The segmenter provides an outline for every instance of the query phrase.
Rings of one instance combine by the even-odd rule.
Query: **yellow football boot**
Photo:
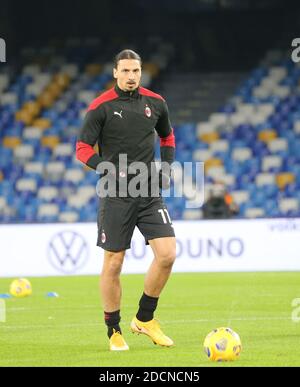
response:
[[[173,346],[174,342],[167,336],[163,333],[161,329],[157,320],[153,319],[147,322],[143,322],[139,321],[136,317],[134,317],[131,323],[131,330],[133,333],[144,334],[148,336],[152,339],[153,343],[162,346],[170,347]]]
[[[129,348],[122,335],[120,332],[114,330],[114,332],[112,336],[111,336],[109,340],[110,346],[110,350],[113,351],[122,351],[129,350]]]

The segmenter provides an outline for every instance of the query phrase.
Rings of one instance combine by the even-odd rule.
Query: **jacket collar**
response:
[[[115,88],[115,90],[117,94],[121,97],[134,98],[138,98],[139,94],[139,87],[132,91],[125,91],[119,88],[119,87],[116,83]]]

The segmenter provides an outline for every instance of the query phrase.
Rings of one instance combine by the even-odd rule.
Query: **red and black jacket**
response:
[[[160,138],[161,154],[161,160],[170,163],[174,162],[175,152],[175,137],[170,123],[167,105],[165,101],[160,95],[142,87],[130,92],[125,92],[115,85],[115,87],[103,93],[90,104],[82,127],[79,134],[76,146],[76,158],[95,170],[101,161],[109,161],[117,166],[119,159],[119,154],[127,154],[128,163],[136,161],[142,161],[148,165],[154,161],[155,141],[155,129]],[[99,146],[99,155],[92,149],[97,142]]]

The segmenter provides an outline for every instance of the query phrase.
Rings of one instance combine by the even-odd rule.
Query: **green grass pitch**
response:
[[[103,314],[98,293],[98,276],[74,277],[32,278],[33,296],[23,299],[6,299],[6,323],[0,323],[0,366],[151,366],[300,366],[300,324],[292,320],[292,303],[293,299],[300,298],[300,272],[287,273],[209,273],[173,274],[161,297],[156,316],[161,323],[164,331],[175,341],[174,348],[163,348],[156,346],[145,335],[135,336],[129,330],[130,322],[137,310],[137,306],[143,287],[143,275],[122,275],[123,291],[121,328],[131,350],[124,352],[110,352],[103,319]],[[203,351],[203,342],[207,333],[217,326],[229,326],[240,334],[243,347],[240,359],[232,363],[213,363],[208,361]],[[11,279],[0,279],[0,293],[7,293]],[[53,291],[59,294],[60,298],[46,298],[46,292]]]

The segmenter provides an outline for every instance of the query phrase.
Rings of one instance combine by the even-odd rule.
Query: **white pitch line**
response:
[[[7,311],[11,312],[26,311],[37,311],[35,310],[41,311],[41,309],[42,308],[35,307],[37,308],[31,307],[7,307]],[[68,307],[68,310],[73,310],[92,309],[100,309],[101,307],[102,306],[92,305],[81,305],[77,307]],[[51,310],[66,310],[66,308],[64,307],[60,307],[55,306],[51,307],[47,307],[42,309],[42,310],[46,311]]]
[[[98,320],[100,321],[96,323],[66,324],[52,325],[47,324],[43,325],[21,325],[9,326],[8,323],[0,325],[0,330],[2,328],[7,330],[22,329],[32,328],[34,329],[57,328],[61,329],[62,328],[73,328],[88,327],[86,326],[92,327],[96,327],[101,325],[102,321]],[[214,319],[205,319],[183,320],[179,320],[163,321],[163,326],[169,324],[173,325],[180,324],[205,323],[216,323],[216,321],[223,322],[223,321],[227,322],[227,319],[220,319],[216,318]],[[281,317],[251,317],[247,318],[243,317],[237,318],[232,318],[231,321],[284,321],[290,320],[292,321],[291,317]]]

